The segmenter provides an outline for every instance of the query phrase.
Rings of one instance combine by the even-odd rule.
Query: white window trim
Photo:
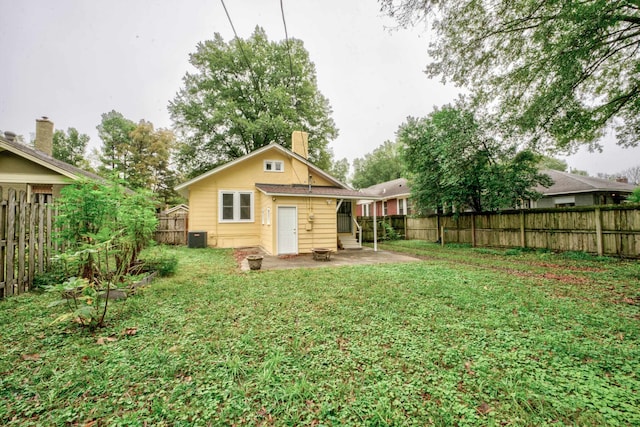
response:
[[[382,214],[383,216],[387,216],[388,208],[388,203],[385,199],[385,201],[382,201]]]
[[[401,215],[405,215],[407,214],[406,209],[407,204],[406,203],[406,199],[402,198],[401,198],[397,200],[397,206],[398,214]]]
[[[273,172],[280,173],[284,172],[284,161],[280,160],[264,160],[263,167],[265,172]],[[267,169],[267,164],[271,164],[271,169]],[[278,164],[280,165],[280,169],[277,169],[276,166]]]
[[[362,205],[363,209],[362,208],[363,212],[362,211],[363,216],[367,217],[371,216],[370,213],[370,204],[368,203]]]
[[[219,223],[249,223],[254,222],[254,192],[249,190],[250,191],[224,190],[219,190],[219,198],[218,202],[219,208]],[[233,209],[234,207],[234,219],[223,219],[223,194],[233,194],[234,200]],[[240,219],[240,194],[250,194],[250,219]]]

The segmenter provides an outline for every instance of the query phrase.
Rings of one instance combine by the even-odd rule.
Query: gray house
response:
[[[591,206],[596,205],[619,204],[623,202],[634,190],[635,186],[624,181],[614,181],[553,170],[543,170],[555,183],[548,188],[538,187],[535,189],[544,196],[536,201],[531,201],[531,208],[567,207],[574,206]]]

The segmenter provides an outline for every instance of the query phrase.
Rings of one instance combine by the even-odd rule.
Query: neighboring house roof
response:
[[[181,210],[188,212],[189,210],[189,206],[185,204],[180,204],[165,210],[161,212],[162,214],[167,215],[177,212]]]
[[[406,179],[404,178],[399,178],[397,179],[381,183],[362,189],[361,192],[375,196],[374,198],[378,200],[386,200],[405,197],[410,197],[410,188]],[[362,203],[367,203],[371,200],[363,200]]]
[[[607,192],[622,192],[629,193],[633,191],[635,186],[631,184],[592,177],[579,175],[553,170],[544,170],[542,172],[548,175],[555,183],[547,188],[538,185],[535,189],[545,196],[551,196],[564,194],[583,193],[606,191]]]
[[[85,178],[101,181],[105,181],[103,178],[93,173],[86,171],[67,163],[54,158],[40,151],[15,141],[10,141],[0,135],[0,152],[4,151],[8,151],[14,154],[36,163],[53,171],[74,180]]]
[[[317,197],[333,197],[347,199],[360,199],[366,197],[371,197],[376,198],[376,196],[371,194],[351,189],[333,187],[321,186],[293,185],[287,185],[265,184],[258,183],[255,184],[259,191],[260,191],[267,195],[278,196],[294,196]]]
[[[218,173],[246,160],[259,155],[266,151],[275,149],[288,156],[293,157],[303,163],[316,173],[341,188],[352,189],[349,186],[341,182],[324,171],[320,169],[301,156],[291,151],[276,143],[271,143],[254,151],[215,168],[190,180],[178,185],[175,188],[180,194],[185,195],[185,190],[191,185]]]

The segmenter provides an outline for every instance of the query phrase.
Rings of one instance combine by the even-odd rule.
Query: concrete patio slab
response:
[[[330,260],[314,260],[312,254],[308,254],[277,256],[267,255],[258,248],[251,248],[247,253],[263,255],[261,270],[274,270],[304,268],[322,268],[342,266],[392,263],[415,262],[420,261],[420,259],[405,255],[387,251],[374,251],[370,248],[363,248],[360,250],[340,250],[332,253]],[[240,267],[242,271],[250,271],[246,256],[240,263]]]

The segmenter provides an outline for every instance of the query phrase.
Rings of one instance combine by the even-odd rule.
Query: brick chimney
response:
[[[628,178],[626,177],[618,177],[617,179],[616,177],[616,182],[623,183],[628,183]]]
[[[40,151],[52,157],[52,152],[54,123],[44,116],[36,120],[36,127],[35,148]]]
[[[306,159],[308,158],[308,133],[301,131],[294,131],[292,134],[292,151]]]

